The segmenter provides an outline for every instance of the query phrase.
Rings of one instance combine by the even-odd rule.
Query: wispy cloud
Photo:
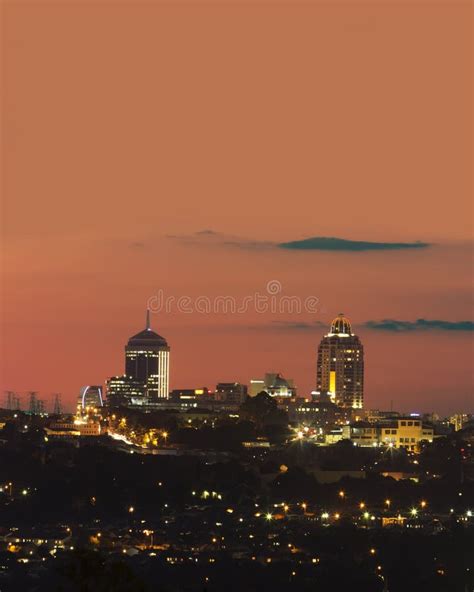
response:
[[[317,320],[311,321],[292,321],[276,320],[271,323],[270,327],[274,329],[280,330],[301,331],[308,331],[318,329],[328,328],[328,324]]]
[[[210,236],[219,235],[219,233],[211,229],[204,229],[199,231],[198,231],[194,234],[199,235],[208,235]]]
[[[380,242],[358,241],[344,239],[333,237],[313,237],[305,239],[287,242],[278,244],[278,248],[293,250],[312,250],[335,251],[349,251],[358,252],[363,251],[386,250],[415,249],[431,246],[427,243],[417,242],[408,243],[404,242]]]
[[[368,321],[364,323],[364,327],[371,329],[392,332],[429,331],[427,330],[454,331],[474,331],[474,322],[466,320],[462,321],[431,320],[425,319],[418,319],[414,321],[408,321],[388,319],[377,321]]]
[[[268,323],[261,323],[247,326],[246,329],[256,330],[296,332],[319,331],[328,328],[328,324],[320,321],[311,321],[273,320]]]
[[[204,229],[190,234],[176,235],[167,235],[167,238],[179,241],[188,244],[208,246],[225,247],[253,250],[259,250],[271,248],[275,248],[277,243],[270,241],[255,240],[227,234],[209,229]]]

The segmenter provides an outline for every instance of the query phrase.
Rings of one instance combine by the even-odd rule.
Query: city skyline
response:
[[[294,392],[291,396],[294,401],[308,400],[322,395],[343,408],[362,409],[367,413],[371,409],[396,410],[403,413],[437,413],[441,416],[459,412],[470,413],[470,407],[461,408],[451,407],[444,412],[434,407],[424,409],[419,407],[415,400],[409,407],[399,407],[396,400],[391,399],[388,405],[367,405],[364,398],[364,348],[358,336],[353,331],[351,322],[342,312],[329,323],[329,333],[323,333],[316,349],[315,381],[309,391],[302,391],[292,378],[288,384],[280,370],[265,375],[271,380],[283,380],[282,384],[290,385]],[[170,347],[166,339],[152,330],[151,311],[147,307],[145,328],[129,338],[125,346],[125,372],[100,380],[100,386],[80,386],[79,397],[84,407],[84,393],[89,389],[107,389],[107,401],[114,406],[131,403],[133,397],[136,405],[140,399],[155,402],[169,399],[170,392],[184,389],[201,391],[204,384],[207,392],[212,393],[213,389],[207,386],[223,382],[216,376],[206,383],[183,384],[170,373]],[[56,406],[58,393],[44,393],[29,389],[23,393],[8,389],[5,394],[9,409],[26,409],[31,406],[31,397],[37,398],[44,412]],[[234,378],[228,384],[242,384],[250,387],[250,396],[254,396],[261,390],[281,396],[278,392],[266,387],[263,379],[254,379],[258,373],[241,381]],[[77,394],[60,406],[65,410],[74,411],[78,398]],[[318,320],[312,322],[311,333],[322,329]],[[268,303],[269,308],[277,302],[273,295]],[[380,321],[381,326],[396,321]],[[418,324],[427,323],[419,318]],[[349,340],[351,349],[346,350]]]

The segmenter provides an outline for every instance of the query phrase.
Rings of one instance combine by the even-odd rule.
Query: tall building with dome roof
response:
[[[144,384],[144,393],[150,401],[169,398],[169,363],[170,349],[166,340],[150,328],[150,311],[147,309],[146,328],[129,339],[125,349],[125,375],[138,383]]]
[[[317,392],[324,394],[328,393],[332,401],[342,407],[358,409],[363,408],[364,396],[364,355],[363,346],[358,336],[353,333],[350,321],[341,313],[332,321],[329,333],[325,335],[321,341],[318,349],[316,387]]]

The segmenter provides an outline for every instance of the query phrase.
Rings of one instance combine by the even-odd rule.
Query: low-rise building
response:
[[[237,382],[232,383],[217,383],[214,397],[216,401],[222,401],[228,404],[239,406],[244,402],[248,394],[247,391],[247,386]]]
[[[37,547],[44,545],[50,548],[65,548],[67,544],[71,539],[71,531],[64,528],[58,527],[36,527],[32,528],[15,528],[9,531],[4,535],[0,537],[0,541],[8,544],[8,549],[14,552],[26,545],[33,545]]]
[[[72,420],[64,420],[50,423],[49,426],[45,427],[45,432],[47,437],[65,438],[82,436],[83,437],[95,437],[99,436],[104,432],[99,421],[83,421],[76,419]]]
[[[464,413],[459,413],[452,415],[449,419],[449,423],[454,427],[454,431],[459,431],[463,429],[464,425],[468,423],[472,417],[468,414]]]
[[[434,431],[432,426],[423,422],[420,418],[411,417],[401,417],[386,423],[380,426],[381,434],[380,440],[382,444],[399,448],[403,448],[409,451],[417,451],[421,442],[424,441],[433,442]]]
[[[205,402],[211,399],[209,391],[207,387],[198,387],[200,388],[188,389],[175,389],[171,391],[170,396],[170,401],[174,403],[200,403]]]
[[[256,396],[259,392],[263,391],[267,392],[270,396],[281,398],[287,398],[296,397],[296,388],[293,379],[286,379],[279,373],[266,373],[264,379],[252,379],[250,382],[249,396]]]
[[[385,446],[402,449],[412,452],[418,452],[422,441],[433,442],[434,430],[432,425],[423,422],[421,418],[410,416],[408,417],[399,417],[395,419],[382,421],[377,423],[363,422],[356,422],[344,427],[343,432],[344,438],[349,439],[356,445],[361,446]]]
[[[356,445],[365,447],[368,446],[378,446],[380,441],[380,428],[375,424],[359,421],[343,427],[342,432],[343,430],[344,439],[349,439]]]
[[[109,408],[124,406],[133,406],[147,403],[147,401],[145,385],[131,376],[123,375],[111,377],[107,381],[107,404]]]
[[[343,425],[351,421],[351,410],[339,407],[331,402],[321,401],[317,402],[313,401],[306,401],[298,398],[294,403],[283,404],[285,410],[288,414],[290,423],[302,424],[318,428],[324,433],[336,425]]]

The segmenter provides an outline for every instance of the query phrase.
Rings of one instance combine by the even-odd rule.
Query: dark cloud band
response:
[[[364,324],[365,328],[390,332],[399,332],[422,331],[432,330],[451,331],[474,331],[474,322],[470,321],[452,321],[436,320],[418,319],[415,321],[407,321],[388,319],[377,321],[368,321]]]
[[[454,321],[436,320],[418,319],[414,321],[406,321],[390,319],[378,320],[380,321],[372,320],[367,321],[357,326],[367,329],[390,332],[406,332],[438,330],[439,331],[462,332],[474,331],[474,322],[470,321]],[[328,328],[328,324],[320,321],[274,320],[265,328],[280,331],[291,331],[298,332],[315,331]],[[263,328],[260,324],[259,328]]]
[[[281,243],[277,245],[279,248],[293,250],[313,250],[336,251],[351,251],[356,252],[363,251],[386,250],[417,249],[429,247],[429,243],[418,242],[408,243],[375,242],[363,241],[357,241],[349,240],[333,237],[313,237],[305,239]]]

